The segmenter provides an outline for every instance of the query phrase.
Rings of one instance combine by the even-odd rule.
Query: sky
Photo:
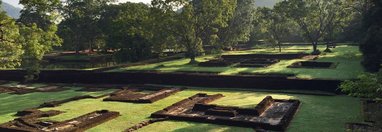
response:
[[[19,2],[19,0],[2,0],[2,1],[10,4],[16,7],[22,8],[22,6],[18,4]],[[149,3],[152,1],[150,0],[117,0],[120,2],[127,2],[128,1],[132,2],[136,2],[139,3],[137,2]]]

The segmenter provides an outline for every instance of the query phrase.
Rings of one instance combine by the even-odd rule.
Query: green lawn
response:
[[[266,96],[270,95],[277,99],[298,99],[303,102],[298,112],[288,130],[289,132],[308,131],[312,132],[327,131],[344,131],[345,122],[358,122],[362,120],[360,115],[361,105],[359,99],[346,96],[317,96],[297,94],[287,94],[238,90],[202,88],[191,88],[159,101],[152,104],[141,104],[114,102],[103,102],[102,99],[87,99],[70,102],[54,108],[45,108],[41,110],[52,110],[50,109],[65,111],[64,113],[49,119],[61,121],[69,119],[97,110],[106,109],[120,112],[121,116],[91,129],[88,131],[122,131],[142,121],[147,120],[151,113],[164,108],[176,102],[200,92],[211,94],[222,93],[225,97],[213,102],[213,104],[226,105],[245,107],[253,107]],[[102,93],[91,93],[79,92],[71,90],[53,93],[34,93],[23,95],[18,95],[0,94],[0,124],[16,118],[12,116],[16,111],[37,106],[45,101],[62,99],[74,96],[88,94],[104,94]],[[170,131],[188,132],[195,131],[229,131],[236,132],[253,131],[253,129],[209,124],[175,121],[167,121],[152,124],[138,131],[149,131],[161,132]]]
[[[64,91],[58,92],[52,92],[46,93],[38,92],[20,95],[4,94],[0,94],[0,123],[3,123],[13,118],[14,112],[15,112],[29,108],[31,108],[36,107],[45,102],[49,101],[60,100],[70,98],[75,96],[88,95],[97,96],[112,92],[113,90],[109,90],[97,92],[83,92],[75,91],[79,89],[80,88],[70,87],[66,87],[70,89]],[[33,86],[40,85],[42,84],[35,84],[37,85],[33,85]]]
[[[297,77],[302,78],[310,78],[333,79],[339,79],[343,80],[348,79],[353,79],[363,72],[363,69],[360,63],[361,59],[361,54],[358,49],[358,46],[351,46],[343,45],[333,49],[333,53],[324,53],[320,55],[317,61],[321,61],[334,62],[338,64],[336,68],[332,69],[317,69],[295,68],[288,68],[286,67],[297,61],[304,61],[301,59],[287,60],[283,60],[278,63],[265,68],[247,68],[225,67],[199,67],[195,65],[188,64],[189,59],[184,59],[171,61],[152,64],[137,66],[127,67],[116,69],[109,71],[110,72],[130,71],[139,70],[154,70],[162,72],[190,71],[216,72],[222,75],[233,75],[237,74],[241,72],[250,73],[292,73],[297,74]],[[279,53],[278,49],[270,48],[264,49],[259,49],[244,51],[234,51],[222,53],[225,54],[247,54],[264,53],[275,54]],[[281,53],[311,52],[311,46],[291,46],[283,49]],[[197,61],[202,62],[218,57],[210,55],[208,56],[197,57]],[[323,51],[325,48],[325,46],[319,46],[320,50]]]

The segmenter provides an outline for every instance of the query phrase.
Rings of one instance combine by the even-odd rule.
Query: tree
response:
[[[253,24],[255,16],[255,1],[251,0],[238,0],[236,9],[232,19],[228,21],[228,27],[224,28],[219,31],[220,42],[222,46],[228,46],[228,47],[237,45],[240,42],[248,42],[250,37],[250,34],[254,26]]]
[[[194,63],[197,61],[195,59],[198,54],[203,51],[202,47],[204,43],[204,45],[211,44],[211,45],[216,44],[217,40],[220,40],[218,35],[219,29],[224,28],[228,26],[228,21],[232,18],[236,5],[236,0],[207,0],[209,1],[201,0],[188,1],[186,0],[177,0],[169,1],[155,0],[151,3],[156,4],[154,7],[158,7],[160,9],[165,10],[165,12],[171,12],[180,7],[179,12],[175,13],[173,17],[174,20],[173,23],[169,23],[171,26],[170,30],[180,39],[178,39],[179,43],[183,45],[186,50],[187,56],[191,59],[190,63]]]
[[[378,0],[373,0],[373,4],[369,11],[367,12],[363,18],[363,24],[365,29],[367,29],[366,37],[365,38],[362,42],[360,46],[360,49],[363,54],[363,59],[362,63],[366,70],[370,72],[377,72],[381,68],[382,56],[382,1]]]
[[[276,6],[274,6],[274,9],[266,8],[268,7],[259,8],[258,11],[259,14],[258,21],[262,30],[266,35],[266,38],[271,42],[278,46],[279,50],[281,53],[281,49],[282,41],[286,39],[286,37],[290,36],[291,31],[294,26],[295,23],[286,17],[286,14],[284,13],[280,4],[276,4]]]
[[[289,0],[287,1],[283,1],[279,4],[288,17],[295,21],[300,27],[303,32],[305,38],[311,42],[313,47],[313,54],[318,54],[320,53],[317,47],[318,46],[318,42],[333,23],[337,16],[335,10],[337,10],[337,5],[341,0]]]
[[[175,17],[180,10],[173,10],[168,8],[172,8],[172,6],[162,7],[160,7],[165,5],[166,4],[155,3],[158,2],[164,2],[164,1],[157,0],[153,0],[151,5],[150,12],[149,28],[151,33],[153,34],[151,40],[153,48],[152,47],[153,52],[159,53],[160,56],[164,56],[163,51],[167,51],[180,52],[184,51],[183,46],[178,40],[179,40],[179,38],[176,33],[172,29],[175,27],[171,24],[176,22],[175,21]]]
[[[20,35],[19,32],[18,26],[13,19],[6,15],[5,11],[1,11],[0,14],[0,68],[13,68],[19,66],[21,62],[21,56],[23,53],[22,45],[20,45],[19,40]]]
[[[100,44],[96,41],[103,37],[102,31],[99,26],[98,23],[100,19],[101,15],[104,11],[105,8],[109,2],[113,2],[115,0],[67,0],[61,10],[62,15],[64,20],[60,23],[59,28],[60,26],[59,32],[60,36],[64,38],[64,47],[73,47],[77,54],[81,50],[88,49],[91,51],[96,48],[100,48]]]
[[[20,0],[20,4],[24,7],[21,11],[21,13],[20,17],[18,21],[26,25],[31,25],[36,24],[38,28],[40,28],[46,31],[53,25],[55,25],[55,22],[58,21],[58,9],[60,8],[61,4],[60,0]]]
[[[31,81],[37,79],[40,71],[40,62],[43,58],[44,54],[52,50],[53,46],[58,46],[58,44],[60,43],[61,39],[56,40],[52,40],[52,36],[55,36],[55,26],[51,26],[48,30],[50,31],[45,31],[39,28],[38,28],[36,24],[34,24],[30,26],[22,25],[20,27],[20,36],[21,34],[20,42],[22,45],[24,52],[22,56],[22,68],[23,68],[27,71],[27,75],[25,77],[26,81]],[[54,42],[60,42],[56,43]]]
[[[38,78],[39,71],[40,67],[40,62],[43,58],[44,54],[52,50],[54,46],[61,46],[62,40],[56,34],[57,30],[57,26],[55,23],[57,20],[57,10],[60,6],[60,0],[21,0],[20,2],[24,7],[21,12],[21,17],[17,20],[21,23],[19,25],[21,38],[19,43],[21,43],[24,53],[22,56],[22,62],[21,64],[22,68],[26,69],[27,73],[26,78],[25,76],[26,81],[31,81]]]
[[[331,52],[329,48],[329,44],[333,43],[339,35],[344,33],[344,29],[350,22],[353,17],[351,16],[352,12],[350,8],[346,6],[345,1],[340,0],[336,0],[330,7],[329,5],[327,10],[329,10],[328,14],[330,19],[331,20],[327,21],[326,26],[327,27],[325,31],[323,31],[323,39],[326,43],[327,45],[326,52]]]
[[[216,48],[215,50],[222,50],[224,43],[220,43],[219,39],[221,39],[223,35],[218,33],[223,30],[229,28],[230,24],[233,20],[233,17],[236,10],[237,0],[221,0],[209,1],[199,0],[195,0],[191,2],[195,21],[196,29],[196,33],[197,37],[201,39],[202,43],[201,42],[203,48],[203,45],[210,45]],[[234,29],[231,25],[231,30],[235,30]],[[227,41],[230,39],[226,39]]]
[[[362,19],[371,7],[372,3],[371,0],[345,0],[343,5],[346,10],[347,18],[345,27],[343,27],[343,33],[339,36],[342,41],[344,40],[349,41],[357,42],[358,43],[362,41],[366,34],[367,29],[364,29],[362,25]]]
[[[150,58],[152,54],[152,43],[151,39],[153,35],[150,28],[151,23],[150,18],[150,9],[147,5],[140,3],[132,3],[128,2],[123,4],[115,5],[109,5],[106,9],[101,16],[100,23],[98,24],[103,25],[102,30],[106,37],[107,45],[109,48],[118,49],[117,54],[117,59],[124,62],[127,61],[137,61]]]

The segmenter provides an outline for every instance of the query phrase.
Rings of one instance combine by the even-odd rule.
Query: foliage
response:
[[[69,49],[74,50],[78,53],[81,50],[89,49],[91,52],[94,49],[100,49],[104,45],[103,38],[102,30],[100,28],[101,25],[98,25],[101,15],[107,5],[108,2],[112,2],[115,0],[67,0],[61,10],[61,14],[64,20],[60,23],[59,27],[59,31],[60,37],[64,38],[64,47]]]
[[[372,3],[371,1],[373,0],[346,0],[343,5],[349,9],[346,10],[348,15],[349,20],[347,20],[348,22],[343,29],[343,34],[340,34],[339,37],[340,37],[339,40],[344,41],[351,41],[356,42],[358,43],[362,41],[366,34],[367,29],[364,29],[362,25],[363,22],[362,21],[363,16],[365,16],[370,8]]]
[[[152,3],[150,10],[150,23],[152,23],[148,25],[150,30],[153,35],[151,36],[152,48],[153,52],[157,53],[161,56],[164,56],[163,51],[165,51],[180,52],[185,51],[183,44],[180,43],[179,38],[174,30],[171,30],[175,27],[171,24],[176,22],[175,21],[174,16],[179,12],[169,9],[167,9],[172,7],[159,7],[164,5],[166,4],[161,4],[156,2],[163,2],[165,1],[155,0]]]
[[[238,44],[239,42],[242,43],[248,42],[250,38],[250,34],[253,29],[254,25],[253,24],[255,17],[255,1],[251,0],[237,0],[237,6],[234,13],[233,17],[228,22],[228,27],[224,28],[219,31],[220,42],[222,46],[227,47],[234,46]]]
[[[347,93],[352,96],[368,98],[382,98],[382,72],[380,72],[377,74],[366,73],[360,76],[359,76],[358,80],[352,81],[348,80],[342,83],[340,87],[343,92]]]
[[[60,46],[62,41],[56,33],[57,31],[57,26],[55,23],[57,20],[57,10],[60,6],[61,2],[58,0],[21,0],[20,2],[24,7],[18,20],[20,23],[20,42],[23,48],[24,52],[22,56],[22,68],[27,69],[26,81],[30,81],[34,79],[38,76],[40,67],[40,62],[44,54],[52,50],[54,46]]]
[[[55,33],[57,29],[55,27],[57,26],[52,26],[48,27],[47,31],[41,30],[43,29],[38,28],[36,24],[33,24],[31,27],[23,25],[20,25],[20,36],[21,34],[20,42],[22,45],[24,52],[22,56],[22,68],[26,69],[27,73],[26,78],[25,76],[26,81],[30,81],[38,78],[39,71],[40,67],[40,62],[43,58],[44,54],[52,50],[54,46],[59,46],[61,42],[61,39],[55,37],[56,35]]]
[[[31,25],[36,23],[37,27],[42,29],[45,31],[49,30],[49,28],[53,25],[55,25],[55,22],[58,21],[58,8],[60,8],[61,4],[60,0],[20,0],[20,4],[24,7],[21,11],[21,15],[18,21],[24,24]]]
[[[281,47],[282,41],[284,41],[289,37],[291,36],[291,32],[293,31],[293,28],[296,28],[295,24],[293,21],[286,17],[286,15],[283,11],[281,4],[279,3],[273,9],[265,7],[261,8],[258,8],[258,20],[261,33],[266,34],[265,38],[270,42],[279,47],[279,52],[281,52]]]
[[[370,72],[377,72],[379,69],[381,65],[382,61],[382,12],[382,1],[378,0],[373,0],[374,4],[370,9],[365,15],[363,19],[364,28],[367,29],[366,37],[365,38],[362,42],[360,46],[360,49],[364,56],[363,62],[362,63],[366,70]]]
[[[116,54],[118,60],[123,62],[130,61],[137,61],[150,58],[152,53],[152,43],[151,39],[153,35],[151,27],[150,10],[148,6],[142,3],[131,3],[127,2],[122,4],[116,5],[110,5],[106,7],[105,12],[102,13],[101,18],[99,24],[102,25],[102,30],[106,37],[106,45],[110,48],[119,49]]]
[[[208,0],[210,1],[198,0],[190,1],[180,0],[168,1],[156,0],[152,2],[154,8],[160,9],[164,12],[173,12],[174,9],[181,7],[177,13],[173,13],[172,19],[173,19],[172,23],[166,23],[171,27],[167,30],[171,30],[175,37],[178,38],[178,43],[183,45],[186,50],[186,53],[189,58],[191,58],[191,63],[195,62],[195,57],[200,54],[203,50],[203,45],[216,45],[221,48],[217,42],[219,39],[218,33],[220,28],[224,28],[228,26],[228,22],[232,17],[234,13],[236,6],[236,0]]]
[[[329,29],[334,30],[335,26],[338,26],[337,22],[338,18],[342,18],[344,17],[343,13],[338,13],[338,11],[344,11],[342,7],[342,0],[289,0],[287,1],[282,1],[280,4],[280,10],[281,8],[283,13],[284,11],[288,17],[296,22],[300,27],[303,32],[305,38],[312,43],[313,49],[313,54],[319,54],[317,47],[318,41],[322,39],[325,34],[330,35],[334,34]]]
[[[0,12],[0,59],[0,68],[13,68],[19,66],[21,61],[21,56],[23,53],[22,45],[18,42],[20,36],[18,26],[13,19],[7,16],[5,12],[1,11],[3,12]]]

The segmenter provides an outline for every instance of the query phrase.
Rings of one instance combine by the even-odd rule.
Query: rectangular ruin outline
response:
[[[299,68],[314,69],[336,69],[339,64],[338,62],[327,62],[311,61],[300,61],[296,62],[286,67],[289,68]],[[328,66],[303,66],[302,62],[303,63],[318,63],[316,64],[324,63],[331,64]]]
[[[33,117],[23,117],[17,118],[14,120],[1,124],[0,125],[0,131],[16,131],[25,132],[46,131],[83,131],[96,126],[120,116],[119,112],[104,110],[98,110],[100,111],[95,111],[64,121],[60,122],[54,121],[42,121],[37,118],[44,117],[49,117],[47,116]],[[51,124],[47,126],[46,126],[39,124],[44,122],[50,122]],[[54,116],[58,114],[52,114],[48,116],[50,116]],[[57,130],[61,128],[64,130]]]
[[[111,101],[122,102],[141,103],[152,103],[168,97],[174,94],[183,90],[185,89],[183,88],[173,88],[175,87],[168,88],[162,87],[164,88],[153,86],[148,86],[142,85],[144,86],[138,86],[138,88],[126,88],[122,90],[120,90],[109,95],[111,96],[102,100],[105,101]],[[152,90],[156,91],[148,94],[142,94],[137,92],[141,91],[144,90]],[[126,96],[131,96],[131,98],[129,98]],[[123,97],[124,95],[125,97],[125,98]]]
[[[183,103],[184,103],[198,95],[198,94],[178,102],[164,109],[151,114],[152,119],[153,118],[168,118],[171,120],[192,121],[195,122],[210,123],[215,124],[235,126],[244,127],[249,127],[257,129],[273,130],[278,131],[284,131],[288,127],[290,122],[297,111],[299,107],[301,102],[300,101],[291,99],[289,100],[274,99],[270,96],[268,96],[261,101],[254,109],[248,109],[236,107],[224,106],[222,106],[214,105],[218,107],[235,108],[244,110],[251,110],[259,112],[256,114],[258,114],[264,113],[265,109],[268,109],[263,107],[270,103],[270,101],[269,100],[277,102],[289,102],[293,104],[290,107],[285,113],[280,120],[279,124],[275,125],[270,124],[268,123],[238,120],[229,119],[221,118],[206,116],[205,114],[202,116],[192,115],[192,116],[185,114],[181,115],[177,114],[169,114],[169,112],[167,112],[173,109],[182,109],[180,108],[175,108]],[[200,102],[198,103],[205,104],[209,102],[207,102]],[[188,110],[183,110],[186,111]]]

